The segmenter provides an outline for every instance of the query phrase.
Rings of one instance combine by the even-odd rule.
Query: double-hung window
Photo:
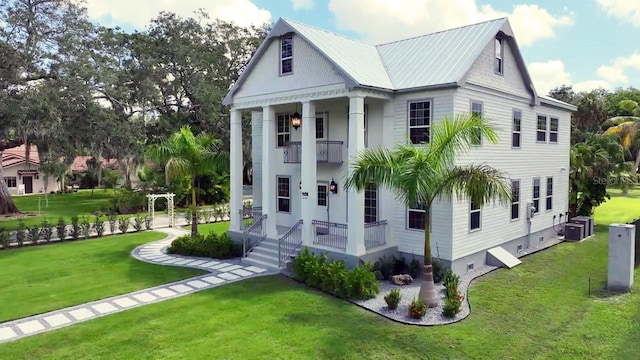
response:
[[[422,101],[418,102],[409,102],[409,135],[410,141],[414,144],[429,143],[430,135],[431,113],[432,115],[431,101]]]
[[[277,176],[277,211],[280,212],[290,213],[291,209],[290,208],[290,177]]]
[[[533,201],[533,205],[535,209],[534,213],[538,213],[540,210],[539,206],[540,202],[540,179],[538,178],[534,178],[533,181],[533,192],[532,197]]]
[[[504,50],[503,45],[503,40],[499,38],[495,38],[495,59],[494,70],[496,74],[498,74],[503,75],[504,67],[503,54]]]
[[[536,142],[546,142],[547,122],[547,117],[543,115],[538,115],[537,120]]]
[[[378,207],[377,186],[374,184],[370,184],[365,188],[364,195],[364,223],[373,223],[378,221],[377,213]]]
[[[481,208],[475,202],[471,201],[470,208],[470,230],[476,230],[480,229],[481,225]]]
[[[512,127],[512,147],[515,148],[520,148],[521,146],[521,126],[522,112],[518,110],[514,110],[513,112]]]
[[[558,118],[550,118],[549,141],[551,143],[558,143],[558,130],[559,122]]]
[[[551,177],[547,177],[546,188],[546,210],[552,210],[552,206],[553,200],[552,201],[553,193],[553,178]]]
[[[511,220],[515,220],[519,219],[520,192],[520,181],[518,180],[512,180],[511,183],[512,202],[511,203]]]
[[[424,205],[418,205],[413,207],[408,208],[408,219],[407,224],[409,229],[421,230],[425,230],[425,209]]]
[[[281,38],[280,43],[281,47],[280,58],[280,75],[287,75],[293,72],[293,36],[286,36]]]
[[[328,186],[325,184],[319,184],[317,187],[317,205],[320,206],[327,206],[327,192]]]
[[[17,187],[17,178],[15,177],[4,177],[4,180],[8,188],[13,188]]]
[[[471,115],[474,117],[482,118],[483,114],[483,103],[475,101],[471,101]],[[474,145],[478,146],[482,144],[482,133],[478,131],[479,132],[476,132],[472,135],[471,144]]]
[[[287,146],[290,140],[290,120],[291,114],[278,114],[277,117],[277,129],[276,127],[277,135],[277,147],[282,147]]]

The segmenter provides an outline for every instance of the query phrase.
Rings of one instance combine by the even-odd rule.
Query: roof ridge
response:
[[[318,27],[297,21],[286,18],[283,17],[282,19],[287,22],[289,22],[311,28],[333,35],[347,39],[352,41],[359,42],[363,44],[375,47],[376,45],[373,44],[359,39],[355,39],[351,37],[337,33]]]
[[[430,33],[425,34],[397,40],[389,42],[373,45],[377,48],[382,46],[400,42],[411,40],[428,36],[437,34],[465,28],[475,26],[482,24],[493,22],[500,20],[507,19],[507,17],[502,17],[475,23],[446,29]]]

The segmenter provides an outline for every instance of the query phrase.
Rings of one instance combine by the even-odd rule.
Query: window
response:
[[[327,184],[317,185],[317,205],[320,206],[327,206]]]
[[[546,210],[552,210],[552,206],[553,186],[553,178],[551,177],[547,177],[547,181],[546,186],[547,184],[546,191]]]
[[[471,104],[471,114],[472,116],[482,118],[483,114],[483,105],[481,102],[477,102],[473,101]],[[480,132],[478,132],[474,134],[472,139],[471,142],[472,145],[481,145],[482,143],[482,135]]]
[[[377,216],[377,186],[374,184],[370,184],[365,188],[364,195],[364,223],[372,223],[378,221]]]
[[[558,141],[558,124],[559,120],[556,118],[550,118],[550,125],[549,142],[552,143],[557,143]]]
[[[481,211],[479,206],[472,201],[471,200],[470,209],[470,230],[476,230],[480,229],[481,223]]]
[[[511,210],[511,220],[514,220],[519,219],[519,214],[520,192],[520,181],[518,180],[512,180],[511,183],[511,193],[512,197]]]
[[[283,177],[277,176],[277,212],[283,212],[290,213],[290,177]]]
[[[521,111],[515,110],[513,112],[512,136],[512,147],[515,148],[520,148],[521,146],[521,121],[522,115]]]
[[[281,46],[280,69],[280,74],[283,75],[291,74],[293,71],[292,65],[293,57],[293,36],[289,36],[281,38]]]
[[[547,120],[546,116],[538,115],[537,120],[537,136],[536,140],[539,142],[546,142],[546,138]]]
[[[277,117],[277,146],[282,147],[287,146],[290,140],[290,120],[291,114],[278,114]]]
[[[534,213],[538,213],[539,211],[540,190],[540,180],[539,178],[535,178],[534,180],[533,178],[533,205],[535,209]]]
[[[495,41],[495,65],[494,70],[496,74],[498,74],[502,75],[503,73],[503,46],[502,39],[496,38]]]
[[[15,177],[4,177],[4,180],[8,188],[13,188],[17,187],[17,178]]]
[[[411,102],[409,105],[409,136],[412,143],[414,144],[429,143],[431,108],[431,101],[424,101],[422,102]]]
[[[315,133],[316,131],[316,139],[324,139],[324,135],[325,131],[324,126],[324,117],[322,116],[316,116]]]
[[[419,205],[408,209],[408,229],[425,230],[425,209],[424,205]]]

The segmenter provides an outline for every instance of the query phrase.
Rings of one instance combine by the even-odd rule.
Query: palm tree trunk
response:
[[[198,223],[197,218],[196,194],[196,183],[195,176],[192,180],[191,191],[191,195],[192,199],[191,204],[192,223],[191,228],[191,236],[193,237],[197,236],[198,232],[197,227]]]
[[[635,168],[634,168],[636,173],[639,172],[640,162],[640,149],[639,147],[637,154],[635,162]]]
[[[423,273],[419,295],[420,298],[424,300],[428,307],[436,307],[438,304],[438,298],[434,283],[433,274],[432,259],[430,239],[430,212],[431,206],[429,203],[425,209],[424,252],[424,258]]]

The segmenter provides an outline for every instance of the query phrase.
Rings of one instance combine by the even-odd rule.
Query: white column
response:
[[[242,126],[241,111],[237,109],[232,108],[230,112],[230,200],[230,229],[236,231],[240,231],[242,219],[240,213],[243,201],[243,169]]]
[[[277,238],[277,193],[276,174],[274,170],[275,166],[275,142],[276,134],[275,113],[272,106],[263,106],[262,122],[262,128],[263,132],[262,141],[262,210],[263,214],[267,214],[268,218],[266,222],[266,236],[273,239]]]
[[[312,222],[316,214],[317,202],[317,165],[316,156],[317,154],[315,134],[315,106],[313,102],[306,101],[302,104],[301,147],[301,179],[302,183],[301,196],[301,214],[303,222],[302,233],[302,237],[304,245],[312,245],[314,238]]]
[[[262,111],[252,111],[252,159],[253,181],[253,206],[262,206],[262,166],[263,162],[262,155],[262,137],[263,115]]]
[[[350,189],[348,196],[348,240],[346,252],[351,255],[359,256],[366,253],[364,242],[364,192],[359,192],[354,189]],[[349,142],[348,155],[350,164],[356,159],[359,152],[364,149],[364,96],[357,93],[349,96]]]

